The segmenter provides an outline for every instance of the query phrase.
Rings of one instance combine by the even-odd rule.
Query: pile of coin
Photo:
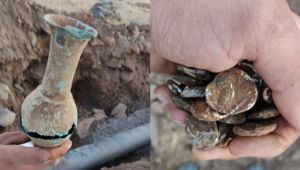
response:
[[[186,124],[186,131],[191,140],[192,144],[199,149],[209,149],[215,146],[222,147],[227,147],[231,140],[236,136],[260,136],[268,134],[272,132],[276,129],[277,125],[276,117],[280,114],[273,103],[271,90],[258,74],[251,62],[242,62],[232,68],[216,74],[205,70],[197,69],[178,65],[177,67],[179,74],[174,76],[167,82],[169,90],[172,92],[172,100],[177,107],[189,113]]]

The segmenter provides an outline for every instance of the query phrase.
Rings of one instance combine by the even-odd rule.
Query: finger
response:
[[[150,63],[150,67],[152,72],[163,73],[172,74],[176,72],[176,64],[173,63],[157,55],[156,53],[152,52],[151,54],[150,61],[151,59]]]
[[[230,152],[228,148],[220,148],[216,147],[210,150],[204,151],[205,150],[200,150],[193,148],[192,152],[195,157],[200,160],[210,160],[214,159],[229,160],[237,159],[238,157],[234,155]]]
[[[275,103],[281,113],[285,118],[296,130],[300,132],[300,118],[299,114],[300,106],[299,108],[300,98],[300,50],[299,46],[300,42],[300,32],[297,23],[299,24],[299,18],[290,11],[287,5],[285,5],[286,10],[279,10],[282,12],[277,16],[280,16],[268,31],[264,33],[265,37],[261,40],[258,36],[257,45],[258,48],[257,53],[258,56],[256,61],[253,62],[256,69],[272,90],[272,95]]]
[[[51,160],[55,160],[64,156],[69,149],[71,148],[72,144],[72,143],[70,140],[66,142],[62,145],[61,146],[50,149],[49,152],[51,155]]]
[[[54,166],[57,166],[61,160],[62,158],[63,157],[56,159],[54,162]]]
[[[61,158],[59,158],[57,159],[49,162],[49,163],[34,165],[30,165],[24,166],[24,168],[28,168],[28,170],[43,170],[50,167],[54,167],[57,166],[60,161]],[[22,170],[24,170],[23,167]]]
[[[298,30],[300,30],[300,19],[298,15],[296,13],[292,12],[292,15],[297,26]]]
[[[185,125],[187,114],[186,112],[182,110],[177,108],[174,104],[171,99],[171,93],[168,89],[166,85],[160,85],[162,86],[158,86],[154,91],[154,93],[157,97],[162,103],[165,107],[165,108],[170,114],[172,119],[177,123],[184,127]]]
[[[168,105],[166,107],[167,112],[170,113],[171,119],[178,124],[183,127],[187,126],[186,125],[186,121],[188,113],[180,109],[179,109],[172,104]]]
[[[55,166],[55,161],[53,161],[46,163],[42,164],[30,165],[19,165],[17,166],[21,168],[18,169],[23,170],[43,170],[50,167]]]
[[[232,154],[238,156],[248,156],[264,158],[272,157],[276,156],[280,154],[284,151],[298,138],[298,134],[296,132],[284,119],[280,118],[278,121],[278,126],[276,130],[272,133],[264,136],[258,137],[237,137],[233,139],[229,146],[229,149]]]
[[[14,162],[12,163],[17,164],[32,165],[49,163],[56,159],[61,157],[69,150],[71,146],[71,142],[69,141],[58,147],[52,148],[43,148],[37,147],[31,148],[15,145],[11,145],[1,146],[2,148],[7,154],[5,155],[8,159],[9,160],[13,160]]]
[[[29,141],[31,139],[27,137],[24,133],[20,132],[7,132],[0,135],[0,144],[6,145],[11,144],[11,145],[16,144],[21,144]]]
[[[172,103],[171,100],[171,93],[168,89],[167,85],[160,85],[156,87],[154,91],[154,95],[159,99],[164,106],[166,106],[168,104]]]

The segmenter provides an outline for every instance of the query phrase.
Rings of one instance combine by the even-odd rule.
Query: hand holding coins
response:
[[[277,126],[276,117],[280,114],[272,102],[271,91],[258,74],[251,63],[243,62],[230,69],[216,74],[205,70],[191,68],[180,65],[176,67],[180,74],[173,76],[168,82],[169,89],[172,93],[172,100],[177,107],[190,113],[187,119],[186,131],[191,140],[192,144],[199,149],[209,149],[215,146],[222,147],[226,147],[235,136],[260,136],[268,134],[274,131]]]

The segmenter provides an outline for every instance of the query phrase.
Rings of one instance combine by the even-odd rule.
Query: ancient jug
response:
[[[21,128],[31,139],[35,145],[43,147],[55,147],[60,145],[66,141],[71,135],[77,126],[77,110],[71,91],[72,82],[79,59],[85,47],[90,39],[97,36],[97,31],[93,28],[76,19],[75,19],[61,15],[51,14],[46,14],[44,19],[50,27],[51,37],[49,56],[44,76],[41,84],[24,99],[21,110]]]

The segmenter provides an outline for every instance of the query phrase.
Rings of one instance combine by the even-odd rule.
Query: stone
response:
[[[139,36],[140,32],[138,26],[134,24],[132,24],[128,26],[128,28],[135,39],[136,38]]]
[[[106,119],[107,117],[107,116],[104,110],[100,109],[98,109],[94,108],[93,110],[92,108],[94,115],[94,119],[95,117],[96,121],[101,121]]]
[[[104,43],[110,46],[113,46],[115,43],[115,38],[111,37],[104,37],[104,40],[103,38]]]
[[[9,88],[6,84],[2,83],[0,83],[0,101],[6,102],[8,99],[10,93],[10,89]]]
[[[134,73],[132,72],[123,70],[122,72],[121,70],[120,76],[121,80],[127,82],[128,82],[132,81],[134,77]]]
[[[127,109],[127,106],[125,104],[121,103],[118,104],[118,105],[113,108],[111,112],[111,116],[116,117],[127,117],[126,113]]]
[[[132,60],[128,59],[126,59],[122,65],[122,66],[130,71],[134,71],[135,67],[135,65]]]
[[[37,38],[35,33],[31,31],[28,33],[28,34],[30,42],[33,48],[37,43]]]
[[[140,50],[139,46],[137,44],[133,44],[131,47],[132,52],[139,55],[141,51]]]
[[[18,90],[22,92],[24,92],[24,88],[19,84],[14,84],[14,87]]]
[[[77,135],[78,133],[79,138],[82,138],[80,139],[87,137],[87,135],[88,135],[92,125],[96,122],[96,118],[94,117],[92,118],[87,118],[80,121],[79,120],[77,131]]]
[[[6,108],[1,108],[0,106],[0,126],[5,127],[6,127],[14,123],[16,116],[16,114],[8,109]]]
[[[78,136],[82,139],[83,138],[87,137],[90,132],[90,130],[96,123],[103,122],[107,117],[107,116],[104,110],[95,108],[93,108],[92,111],[94,113],[93,117],[82,119],[84,120],[79,121],[77,131]]]
[[[104,45],[104,42],[102,41],[98,38],[95,38],[91,40],[90,43],[92,46],[100,46]]]
[[[113,58],[107,63],[107,66],[114,69],[118,69],[121,68],[121,63],[119,59]]]

